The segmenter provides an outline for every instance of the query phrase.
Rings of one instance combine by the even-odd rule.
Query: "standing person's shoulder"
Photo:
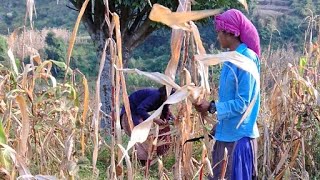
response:
[[[246,47],[242,53],[242,54],[252,60],[257,64],[259,64],[259,60],[258,56],[254,51],[247,47]]]
[[[245,48],[242,54],[247,57],[253,60],[256,59],[258,59],[258,57],[256,53],[254,51],[247,47],[248,48]]]

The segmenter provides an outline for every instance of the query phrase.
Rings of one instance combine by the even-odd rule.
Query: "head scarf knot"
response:
[[[217,31],[221,31],[222,30],[240,37],[241,42],[245,43],[248,47],[252,50],[260,57],[261,53],[260,46],[260,39],[257,30],[250,20],[241,12],[235,9],[231,9],[221,14],[216,16],[214,21],[215,23],[215,27]]]

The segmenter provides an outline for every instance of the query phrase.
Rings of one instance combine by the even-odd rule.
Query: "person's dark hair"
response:
[[[162,101],[161,104],[167,100],[166,90],[166,86],[164,86],[166,85],[162,86],[158,89],[160,93],[161,101]],[[160,118],[165,120],[165,118],[166,120],[170,112],[169,107],[169,105],[167,104],[165,105],[164,105]],[[176,89],[172,88],[170,95],[173,95],[171,94],[175,93]]]
[[[158,89],[160,93],[160,95],[162,102],[166,101],[167,97],[166,90],[166,86],[164,85],[162,86]],[[174,88],[173,87],[170,94],[171,96],[174,92],[175,94],[176,89]]]

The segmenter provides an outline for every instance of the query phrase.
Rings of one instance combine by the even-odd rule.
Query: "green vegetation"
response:
[[[8,58],[7,55],[8,48],[7,45],[6,38],[0,35],[0,60],[1,62],[6,60]]]
[[[35,0],[36,10],[37,15],[34,19],[34,28],[38,29],[42,29],[46,27],[50,27],[65,28],[71,30],[73,28],[77,15],[76,11],[69,9],[66,5],[68,4],[66,0],[60,0],[57,5],[57,1],[47,0]],[[4,34],[6,35],[11,32],[15,29],[24,25],[26,6],[26,1],[2,0],[0,7],[0,34]],[[29,25],[29,20],[27,20],[27,25]]]

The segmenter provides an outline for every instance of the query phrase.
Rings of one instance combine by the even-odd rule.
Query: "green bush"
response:
[[[47,55],[47,59],[56,60],[56,61],[65,62],[66,52],[67,47],[65,43],[62,38],[57,38],[53,32],[49,32],[46,37],[45,41],[47,45],[47,46],[45,49],[45,54]],[[52,72],[53,76],[62,78],[64,74],[64,72],[62,72],[61,68],[58,67],[54,65],[51,72]]]
[[[0,61],[6,61],[4,60],[8,59],[8,55],[7,54],[8,48],[6,40],[6,38],[2,36],[0,36]]]

